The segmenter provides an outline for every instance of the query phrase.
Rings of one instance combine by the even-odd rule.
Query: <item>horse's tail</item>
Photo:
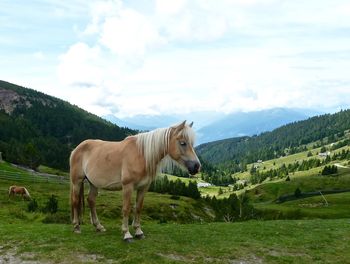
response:
[[[80,223],[82,222],[82,217],[85,209],[84,194],[84,177],[81,181],[82,176],[81,178],[80,174],[80,170],[77,170],[77,164],[73,162],[74,158],[75,150],[73,150],[70,157],[70,179],[71,177],[70,186],[70,190],[71,212],[71,219],[73,222],[75,207],[76,209],[78,214],[78,218]],[[78,188],[78,198],[76,195],[75,191],[77,191],[76,188],[74,192],[74,190],[77,186]]]
[[[85,209],[84,190],[84,181],[82,181],[80,186],[78,198],[78,202],[76,203],[76,207],[78,215],[79,222],[82,223],[82,217],[84,213]],[[74,214],[74,200],[73,185],[71,182],[71,189],[70,187],[71,195],[70,193],[71,207],[71,220],[73,220]]]
[[[29,199],[31,199],[31,197],[28,191],[24,186],[23,188],[25,192],[25,197]]]
[[[78,214],[79,222],[82,223],[82,217],[84,213],[85,209],[85,205],[84,192],[84,180],[81,184],[80,190],[79,193],[79,197],[78,210]]]

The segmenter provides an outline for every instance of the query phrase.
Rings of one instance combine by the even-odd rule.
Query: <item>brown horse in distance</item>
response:
[[[28,191],[25,187],[19,186],[10,186],[9,189],[9,197],[16,195],[21,195],[23,199],[24,198],[27,199],[31,199],[31,197]]]

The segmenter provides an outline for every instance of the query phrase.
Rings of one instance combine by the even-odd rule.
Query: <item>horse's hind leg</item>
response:
[[[123,185],[123,210],[122,208],[123,213],[123,217],[122,230],[124,234],[124,238],[123,238],[125,242],[131,242],[133,237],[132,236],[129,231],[129,226],[128,226],[130,210],[131,208],[131,200],[133,189],[133,184]]]
[[[97,216],[96,209],[96,198],[98,194],[98,190],[94,185],[90,183],[90,188],[87,200],[91,211],[90,215],[91,221],[91,222],[95,227],[97,232],[103,232],[107,230],[101,225]]]
[[[141,189],[137,190],[136,203],[135,213],[134,217],[133,224],[132,224],[135,230],[135,238],[139,239],[143,239],[144,238],[144,234],[142,230],[141,229],[140,219],[141,211],[143,207],[143,203],[145,194],[148,188],[148,186]]]
[[[76,233],[80,233],[80,223],[81,211],[81,207],[80,194],[82,185],[84,184],[83,181],[78,182],[72,183],[71,184],[71,212],[72,216],[73,231]]]

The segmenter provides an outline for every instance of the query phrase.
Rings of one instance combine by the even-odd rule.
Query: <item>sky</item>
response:
[[[151,115],[185,113],[196,111],[212,111],[226,113],[267,109],[275,107],[308,108],[326,112],[333,112],[350,107],[350,2],[338,0],[295,0],[291,1],[269,0],[113,0],[106,1],[92,0],[36,0],[30,1],[0,0],[0,79],[35,89],[68,101],[100,116],[110,114],[122,118],[142,114]]]

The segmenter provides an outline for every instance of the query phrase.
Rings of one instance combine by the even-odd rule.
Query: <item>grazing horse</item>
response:
[[[9,189],[9,197],[16,195],[17,195],[17,194],[22,196],[22,198],[29,199],[31,199],[31,197],[28,191],[25,187],[17,186],[10,186]]]
[[[123,218],[122,223],[122,231],[124,235],[123,239],[127,242],[132,241],[133,236],[130,234],[128,222],[131,208],[131,199],[133,190],[137,190],[136,201],[136,208],[133,221],[133,226],[135,230],[135,238],[145,238],[140,223],[140,216],[143,205],[144,196],[150,185],[164,161],[175,161],[181,165],[188,169],[189,173],[193,175],[199,172],[201,164],[193,148],[195,135],[192,128],[193,122],[189,126],[185,121],[180,124],[166,128],[157,129],[152,131],[130,136],[119,142],[111,142],[99,140],[86,140],[79,144],[72,152],[70,158],[71,200],[71,206],[73,229],[75,233],[80,233],[80,222],[82,215],[84,203],[84,179],[88,180],[90,188],[87,200],[91,211],[91,221],[97,231],[105,231],[105,228],[100,223],[96,213],[95,200],[98,193],[98,188],[109,190],[122,190],[123,203],[122,214]]]

